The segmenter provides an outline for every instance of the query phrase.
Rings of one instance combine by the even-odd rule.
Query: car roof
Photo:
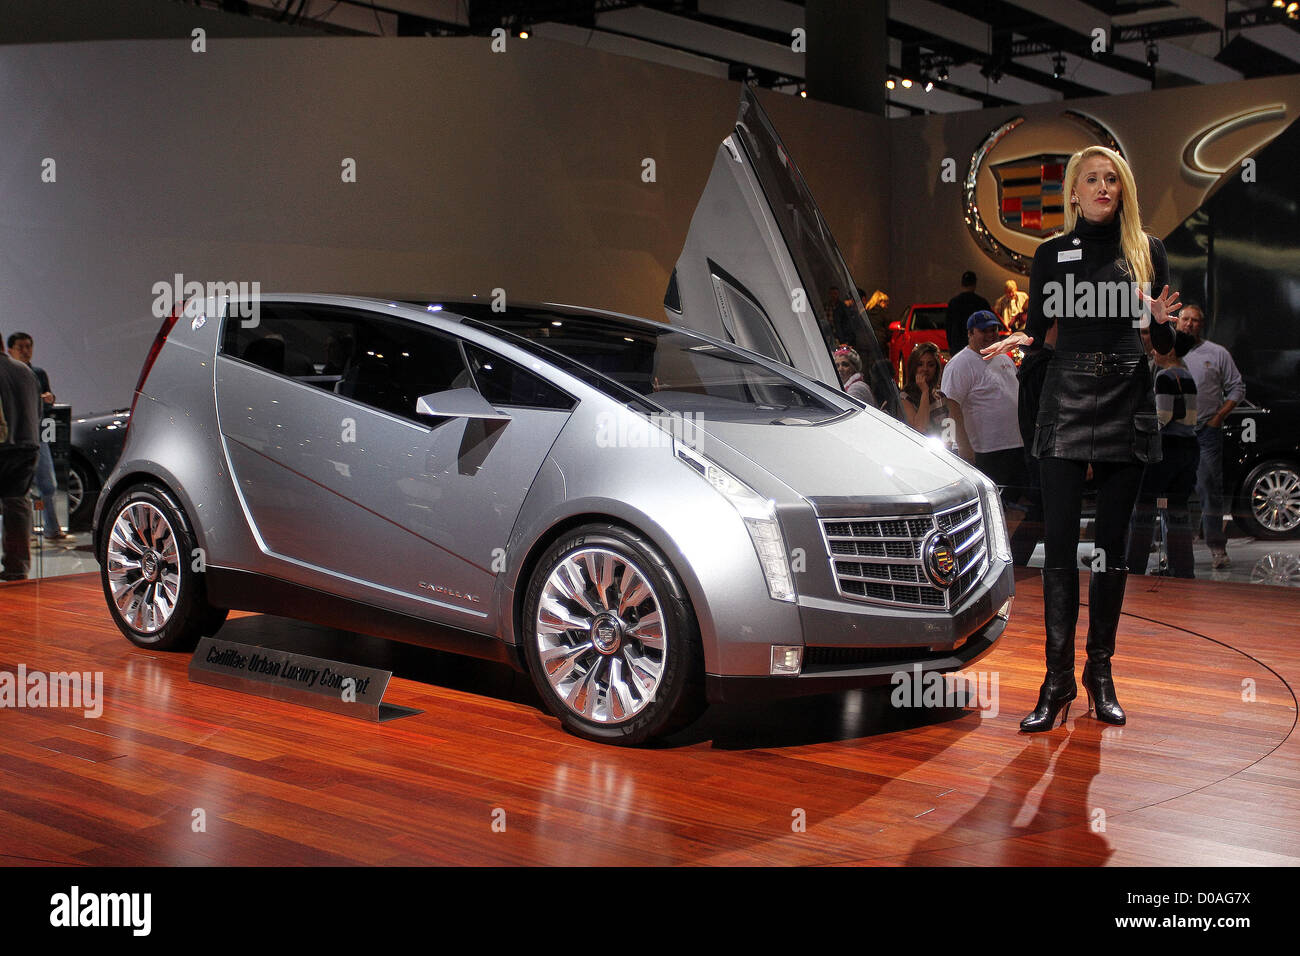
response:
[[[492,325],[523,317],[536,312],[552,313],[577,318],[598,318],[607,323],[621,322],[639,329],[666,332],[686,331],[712,341],[708,334],[672,325],[663,320],[654,320],[629,314],[575,305],[549,302],[515,301],[494,309],[490,299],[480,300],[459,295],[449,296],[413,293],[392,294],[374,293],[262,293],[258,296],[261,301],[308,302],[339,305],[363,305],[373,307],[394,307],[432,313],[445,320],[469,319]]]
[[[490,300],[466,299],[462,296],[444,297],[406,293],[398,295],[330,293],[263,293],[259,297],[261,301],[312,302],[323,304],[397,308],[403,310],[408,317],[419,315],[431,320],[435,317],[449,323],[478,323],[495,327],[492,332],[513,340],[510,320],[524,318],[539,312],[579,319],[600,319],[601,329],[613,332],[620,326],[630,330],[668,334],[687,334],[745,355],[758,364],[767,366],[815,391],[826,392],[843,399],[845,395],[783,363],[700,331],[628,314],[568,304],[524,302],[507,303],[502,309],[494,309]],[[589,370],[603,378],[610,378],[597,370]]]

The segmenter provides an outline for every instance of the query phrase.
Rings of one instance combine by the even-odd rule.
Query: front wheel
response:
[[[525,599],[523,637],[530,674],[548,708],[571,733],[598,741],[632,746],[673,732],[692,722],[703,710],[702,665],[698,628],[688,597],[673,569],[653,545],[641,535],[616,525],[602,524],[582,526],[552,544],[535,567]]]
[[[226,618],[227,610],[213,607],[207,603],[204,575],[195,569],[195,539],[181,508],[163,487],[149,482],[133,488],[116,499],[106,515],[99,556],[102,586],[115,622],[126,637],[137,646],[161,650],[193,650],[200,637],[214,634]]]
[[[1300,534],[1300,464],[1283,459],[1264,461],[1253,469],[1242,484],[1240,498],[1243,507],[1242,520],[1246,530],[1256,538],[1268,540],[1294,537]]]

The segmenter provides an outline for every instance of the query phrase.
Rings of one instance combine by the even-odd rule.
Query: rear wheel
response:
[[[135,487],[117,498],[105,516],[105,527],[100,546],[101,581],[113,618],[124,635],[137,646],[163,650],[192,650],[200,637],[214,634],[224,622],[228,611],[208,605],[204,575],[194,569],[195,539],[182,509],[164,488],[151,483]]]
[[[620,526],[601,524],[580,527],[551,545],[534,569],[525,600],[523,638],[530,674],[546,704],[568,730],[587,739],[632,746],[674,732],[692,722],[703,711],[702,658],[696,620],[685,591],[673,569],[647,539]]]

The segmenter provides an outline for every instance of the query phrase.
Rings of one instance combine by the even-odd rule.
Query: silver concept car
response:
[[[989,651],[1005,627],[1014,588],[1006,529],[996,488],[980,473],[886,413],[851,399],[836,387],[819,320],[770,290],[829,279],[802,271],[812,257],[852,283],[808,196],[801,249],[763,248],[775,276],[731,251],[693,259],[699,212],[666,304],[679,322],[707,312],[698,290],[710,287],[719,335],[572,306],[513,304],[501,311],[479,303],[316,295],[262,295],[252,320],[237,302],[216,309],[198,303],[165,321],[141,372],[125,448],[98,501],[95,540],[108,607],[125,636],[142,647],[186,649],[222,625],[228,609],[263,611],[506,662],[529,673],[548,707],[574,734],[628,745],[673,732],[696,717],[705,702],[832,691],[888,681],[895,672],[959,670]],[[737,133],[722,150],[744,172],[751,157]],[[878,351],[868,356],[877,390],[891,381]],[[762,183],[729,174],[763,200]]]

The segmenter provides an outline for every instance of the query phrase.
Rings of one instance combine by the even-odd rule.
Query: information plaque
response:
[[[193,681],[372,721],[383,721],[420,713],[414,709],[383,703],[382,699],[392,672],[205,636],[199,643],[190,661],[189,679]]]

